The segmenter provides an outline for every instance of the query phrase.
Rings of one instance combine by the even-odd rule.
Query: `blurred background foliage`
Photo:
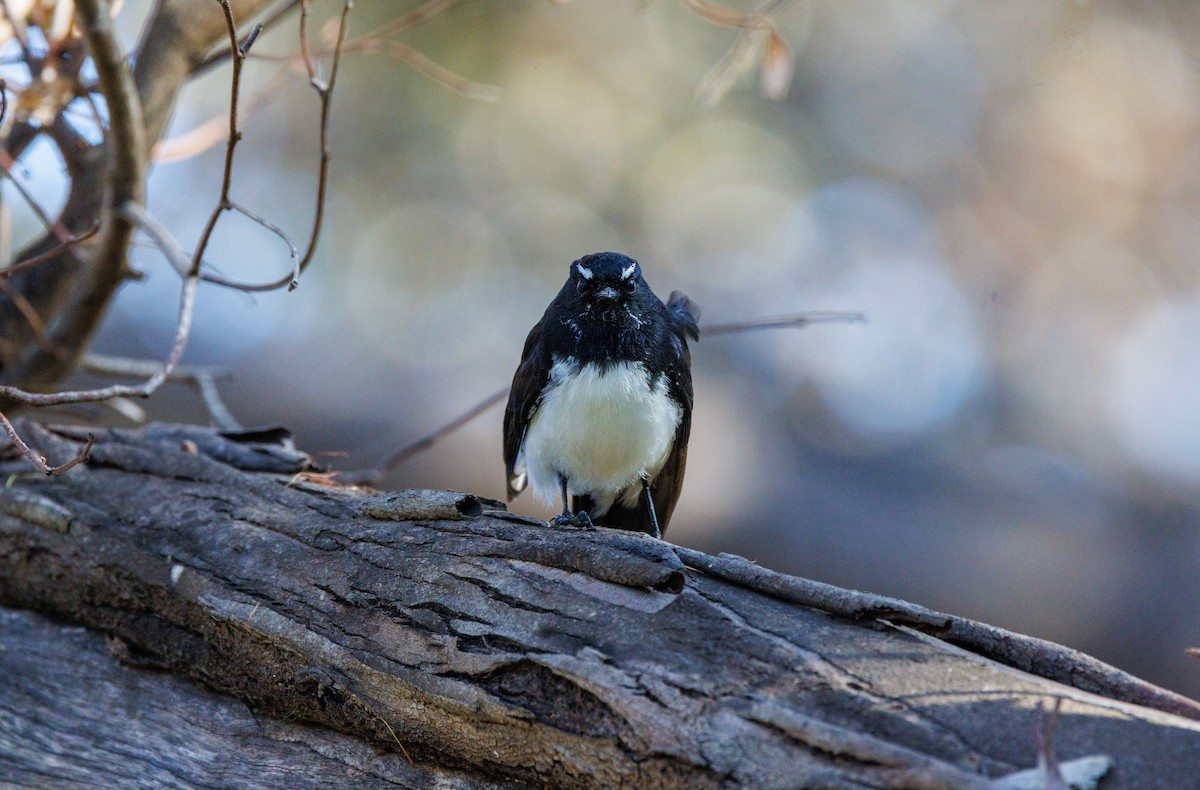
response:
[[[1200,13],[1194,2],[817,1],[784,2],[772,16],[795,56],[795,77],[784,101],[765,99],[751,58],[718,101],[712,75],[738,34],[708,23],[674,0],[561,3],[481,0],[459,3],[399,40],[470,82],[453,90],[384,53],[346,55],[334,101],[332,192],[321,251],[297,291],[252,296],[203,287],[188,361],[232,368],[222,394],[244,424],[286,424],[308,451],[338,453],[336,467],[367,467],[509,383],[524,339],[580,254],[615,249],[638,258],[658,295],[682,288],[703,307],[703,324],[824,308],[865,311],[870,323],[712,337],[694,348],[696,403],[687,481],[669,538],[699,549],[740,553],[778,570],[888,594],[1066,643],[1177,690],[1200,695],[1200,665],[1182,651],[1200,643]],[[264,35],[247,66],[235,198],[303,239],[313,209],[317,104],[293,61],[295,21]],[[132,262],[146,277],[124,288],[95,348],[106,353],[162,358],[175,325],[178,279],[147,244],[137,247]],[[388,486],[455,488],[503,498],[500,406],[391,474]],[[149,187],[150,209],[190,245],[219,192],[221,141],[201,154],[156,166]],[[207,257],[228,277],[267,279],[287,270],[287,253],[261,227],[227,216]],[[228,102],[228,68],[199,79],[183,96],[171,134],[181,135],[221,116]],[[147,405],[155,418],[205,421],[198,398],[175,385]],[[351,35],[365,33],[416,7],[414,2],[360,2],[351,16]],[[60,170],[34,150],[23,161],[51,204]],[[316,0],[314,38],[327,37],[340,3]],[[34,235],[35,220],[14,210],[13,236]],[[141,4],[130,2],[122,13],[132,45]],[[518,513],[546,513],[529,494],[511,505]]]

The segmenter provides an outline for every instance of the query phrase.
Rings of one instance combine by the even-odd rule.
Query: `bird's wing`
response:
[[[530,332],[526,340],[521,361],[515,373],[504,417],[503,434],[503,448],[506,467],[507,495],[510,501],[526,487],[527,477],[521,457],[521,451],[529,421],[539,402],[549,377],[550,367],[542,346],[543,325],[540,321]]]

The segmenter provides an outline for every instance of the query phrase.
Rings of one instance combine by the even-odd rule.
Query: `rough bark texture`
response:
[[[89,465],[57,478],[17,476],[0,495],[0,604],[40,612],[108,635],[108,649],[129,668],[106,657],[100,636],[26,613],[0,612],[0,670],[8,680],[0,693],[0,780],[17,784],[184,786],[333,786],[349,780],[364,786],[799,787],[1015,787],[985,781],[1033,766],[1039,702],[1064,701],[1053,741],[1060,761],[1102,753],[1115,762],[1100,788],[1193,787],[1200,758],[1200,728],[1194,720],[1046,680],[873,614],[852,619],[789,601],[786,578],[733,583],[740,561],[685,552],[688,568],[671,545],[634,534],[556,529],[502,512],[497,503],[447,493],[380,495],[296,479],[309,461],[265,434],[224,437],[204,429],[154,425],[140,432],[101,432]],[[78,451],[81,431],[20,426],[56,462]],[[1196,705],[1125,678],[1112,689],[1196,717]],[[1080,655],[1078,677],[1095,680],[1095,663]],[[892,601],[884,610],[903,621],[906,605]],[[0,465],[5,475],[27,468],[15,461]]]

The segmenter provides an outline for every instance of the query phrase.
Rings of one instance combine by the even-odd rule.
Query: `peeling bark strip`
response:
[[[117,657],[192,678],[245,702],[258,713],[258,732],[303,728],[330,769],[363,770],[362,741],[413,757],[416,773],[370,773],[368,786],[420,786],[435,775],[470,782],[566,787],[1017,787],[1027,776],[1000,785],[987,780],[1034,766],[1037,703],[1064,699],[1054,742],[1060,762],[1104,754],[1115,762],[1100,788],[1187,787],[1200,763],[1200,725],[1184,718],[1089,693],[1019,671],[909,627],[905,603],[887,600],[882,612],[906,625],[838,616],[738,580],[727,558],[708,558],[711,575],[684,568],[672,546],[636,534],[547,528],[465,495],[409,493],[383,495],[303,482],[309,458],[273,441],[273,434],[229,434],[179,426],[151,426],[143,430],[99,432],[90,464],[59,477],[19,476],[0,496],[0,604],[44,612],[107,634]],[[0,735],[0,780],[37,785],[37,777],[74,775],[108,737],[101,727],[94,742],[64,751],[44,729],[46,699],[74,700],[81,721],[108,720],[119,730],[129,715],[86,693],[86,678],[42,675],[4,655],[0,667],[21,679],[0,687],[0,707],[16,735]],[[20,428],[52,462],[77,454],[84,432],[25,423]],[[176,745],[136,756],[196,785],[212,779]],[[200,723],[217,714],[209,692],[189,686],[182,718]],[[280,743],[268,733],[255,748],[264,762],[279,754]],[[0,618],[4,636],[31,627],[22,619]],[[1095,779],[1109,767],[1100,757],[1081,763]],[[146,673],[120,670],[131,688],[149,683]],[[129,765],[102,767],[110,779],[128,775]],[[685,552],[688,566],[703,566],[705,555]],[[0,461],[5,477],[27,467]]]

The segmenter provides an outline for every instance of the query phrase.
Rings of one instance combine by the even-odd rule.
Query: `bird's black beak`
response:
[[[614,300],[617,298],[618,294],[617,290],[611,286],[607,286],[596,291],[596,298],[602,300]]]

